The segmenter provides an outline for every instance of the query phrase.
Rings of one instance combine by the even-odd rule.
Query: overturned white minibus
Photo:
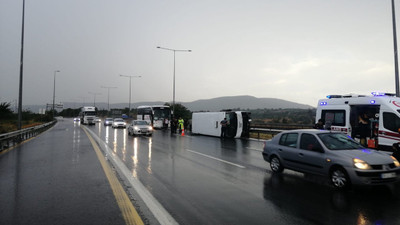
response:
[[[223,111],[219,112],[196,112],[192,114],[192,134],[198,134],[221,137],[221,126],[220,122],[226,117],[228,124],[226,132],[226,137],[230,138],[234,138],[249,137],[250,125],[251,120],[249,112],[239,111]]]
[[[352,94],[348,95],[330,95],[325,99],[319,100],[316,113],[316,123],[320,118],[324,125],[325,129],[344,132],[355,139],[359,141],[361,133],[367,130],[366,133],[367,144],[369,148],[393,151],[392,144],[400,142],[400,98],[394,96],[394,94],[372,92],[372,95],[356,95]],[[364,127],[359,121],[367,119],[368,125]]]

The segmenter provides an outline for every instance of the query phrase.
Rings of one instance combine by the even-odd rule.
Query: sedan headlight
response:
[[[354,165],[356,168],[365,170],[372,169],[370,165],[363,160],[356,158],[354,158],[353,161]]]
[[[390,157],[392,158],[394,163],[396,167],[400,167],[400,164],[398,160],[393,156]]]
[[[134,130],[139,130],[139,127],[135,126],[134,127],[133,126]]]

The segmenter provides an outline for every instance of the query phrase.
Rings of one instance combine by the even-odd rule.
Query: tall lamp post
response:
[[[110,110],[109,101],[110,93],[110,89],[114,88],[118,88],[117,87],[113,87],[101,86],[101,88],[107,88],[108,90],[108,112]]]
[[[54,70],[54,78],[53,93],[53,99],[52,110],[52,114],[54,120],[55,101],[55,93],[56,77],[56,73],[59,72],[60,72],[60,70],[56,70],[55,72]]]
[[[399,84],[399,77],[398,60],[397,41],[396,28],[395,13],[395,9],[394,0],[391,1],[392,9],[392,14],[393,32],[394,51],[395,70],[395,81],[396,97],[400,97]]]
[[[101,95],[101,93],[97,93],[89,92],[87,93],[95,95],[94,96],[94,107],[97,107],[95,105],[96,99],[96,95]]]
[[[18,110],[18,130],[21,130],[22,126],[22,102],[23,82],[23,65],[24,39],[24,27],[25,7],[25,0],[23,0],[22,13],[22,21],[21,38],[21,42],[20,61],[20,70],[19,87],[19,91]]]
[[[173,104],[172,108],[173,107],[172,111],[174,116],[175,112],[175,67],[176,69],[175,62],[175,53],[178,52],[190,52],[193,50],[186,50],[176,49],[166,48],[158,46],[156,47],[159,49],[167,50],[169,51],[173,51],[174,60],[173,75]]]
[[[141,76],[137,76],[123,75],[120,74],[121,77],[128,77],[130,81],[128,82],[130,82],[129,85],[129,107],[128,116],[129,116],[131,109],[131,79],[134,78],[141,78]]]

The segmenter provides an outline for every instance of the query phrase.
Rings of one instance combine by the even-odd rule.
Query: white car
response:
[[[115,118],[112,123],[112,128],[126,128],[126,122],[121,118]]]
[[[142,120],[135,120],[129,125],[128,130],[128,135],[146,135],[151,136],[153,132],[153,129],[146,121]]]

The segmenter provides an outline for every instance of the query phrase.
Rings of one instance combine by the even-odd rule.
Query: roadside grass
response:
[[[250,132],[250,138],[258,139],[267,140],[272,139],[273,137],[273,135],[272,134],[260,133],[254,132]]]
[[[7,120],[3,121],[0,121],[0,134],[12,132],[18,130],[17,123],[17,121],[13,120]],[[22,129],[32,127],[43,124],[43,122],[38,122],[33,120],[30,120],[26,121],[22,121]]]

